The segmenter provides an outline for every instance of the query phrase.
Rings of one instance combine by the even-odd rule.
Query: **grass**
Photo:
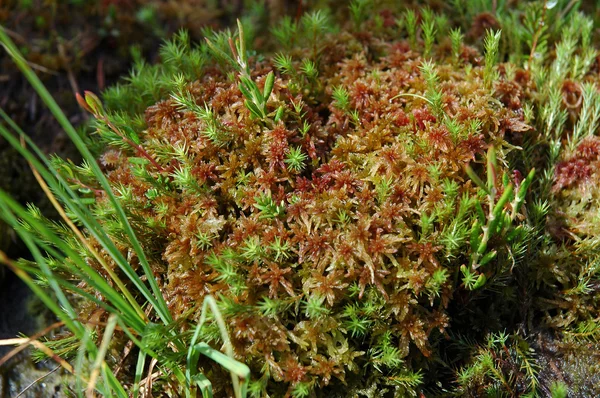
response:
[[[136,398],[142,390],[142,378],[145,372],[151,373],[156,365],[164,375],[175,377],[185,397],[193,397],[199,389],[203,397],[212,397],[211,384],[198,368],[200,355],[218,362],[230,373],[236,398],[245,397],[250,374],[249,367],[233,359],[233,349],[222,317],[214,299],[208,296],[203,303],[201,319],[193,336],[175,331],[177,324],[172,317],[149,262],[121,205],[110,188],[109,183],[86,144],[1,27],[0,42],[57,120],[79,151],[113,206],[116,215],[142,269],[144,275],[139,275],[86,206],[85,201],[60,174],[54,165],[1,108],[0,115],[6,124],[0,124],[0,133],[29,163],[42,188],[62,218],[62,223],[47,224],[33,208],[25,208],[0,190],[0,217],[16,231],[31,253],[35,263],[13,261],[0,251],[0,260],[16,273],[76,338],[79,343],[73,369],[65,359],[58,360],[61,366],[75,375],[76,396],[93,396],[96,392],[107,397],[129,397],[127,389],[116,377],[109,354],[112,339],[115,334],[125,335],[137,348],[137,361],[132,393]],[[107,321],[100,326],[81,319],[71,302],[77,295],[95,304],[107,314]],[[218,324],[226,355],[198,340],[199,331],[211,310],[213,315],[212,320]],[[65,273],[77,277],[99,293],[94,297],[63,276]],[[148,332],[155,324],[155,320],[164,326],[165,333],[159,335],[159,341],[148,339]],[[87,263],[90,258],[100,263],[108,276],[108,280]],[[114,271],[95,247],[101,248],[119,269]],[[101,341],[95,341],[95,327],[101,337]],[[54,357],[55,353],[48,349],[47,355]]]

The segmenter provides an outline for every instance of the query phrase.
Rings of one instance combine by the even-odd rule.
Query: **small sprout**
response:
[[[286,48],[288,48],[294,43],[297,33],[297,25],[290,17],[286,15],[280,21],[277,26],[271,29],[271,32],[280,44]]]
[[[192,190],[197,192],[201,192],[201,187],[198,183],[195,177],[192,175],[191,170],[188,166],[185,166],[175,170],[171,175],[173,179],[173,183],[181,190]]]
[[[501,31],[499,30],[495,32],[492,30],[488,30],[484,39],[485,55],[484,78],[485,83],[488,88],[491,88],[492,84],[496,77],[494,70],[496,63],[498,55],[500,38],[501,38]]]
[[[281,73],[289,75],[295,75],[295,69],[294,69],[291,56],[281,53],[274,56],[273,62],[275,66]]]
[[[259,311],[263,316],[270,317],[274,317],[278,315],[281,311],[286,309],[287,305],[281,300],[270,299],[269,297],[264,297],[259,302],[257,306]]]
[[[375,189],[377,193],[377,198],[379,205],[383,204],[390,195],[392,186],[394,181],[393,177],[386,178],[382,176],[375,184]]]
[[[442,116],[444,112],[443,109],[443,94],[439,87],[439,78],[434,63],[430,60],[426,61],[423,61],[420,67],[420,70],[427,84],[427,91],[425,95],[426,100],[430,103],[432,109],[437,116]]]
[[[149,200],[153,200],[159,197],[160,195],[157,189],[155,188],[151,188],[147,190],[145,195]]]
[[[260,241],[259,237],[250,237],[245,240],[242,249],[242,257],[250,261],[257,261],[261,259],[263,255],[264,250]]]
[[[306,59],[304,59],[302,63],[301,70],[307,77],[309,80],[313,80],[317,78],[318,72],[318,71],[315,64],[312,60]]]
[[[553,381],[550,387],[550,393],[552,398],[567,398],[569,393],[569,391],[568,387],[564,382],[560,381]]]
[[[159,217],[163,217],[167,215],[170,209],[168,204],[163,202],[158,202],[160,203],[156,203],[154,209],[156,213]]]
[[[446,254],[448,258],[453,258],[462,246],[464,243],[468,235],[468,230],[463,223],[454,222],[448,227],[443,230],[440,242],[444,245],[446,250]]]
[[[448,273],[446,269],[437,269],[433,274],[426,284],[426,289],[432,296],[439,297],[441,292],[441,288],[448,279]]]
[[[275,254],[274,259],[276,261],[282,260],[286,260],[290,258],[290,254],[291,246],[286,242],[282,243],[281,238],[279,237],[275,237],[274,241],[269,245],[269,249]]]
[[[421,229],[421,238],[420,240],[422,241],[428,238],[431,233],[433,229],[433,226],[435,215],[428,215],[427,213],[423,212],[421,215],[420,219]]]
[[[304,398],[309,397],[313,389],[312,388],[310,384],[306,382],[300,382],[295,384],[292,390],[291,394],[292,398]]]
[[[342,225],[349,223],[351,220],[351,218],[345,209],[340,209],[337,214],[337,216],[335,220],[334,221],[339,224],[343,224]]]
[[[334,106],[341,110],[348,111],[350,106],[349,99],[349,95],[346,89],[342,86],[338,86],[334,88],[332,96],[334,100]]]
[[[358,128],[359,127],[361,126],[361,120],[360,116],[359,111],[355,109],[350,112],[350,117],[354,126]]]
[[[441,15],[435,15],[435,25],[437,28],[437,36],[438,38],[446,36],[449,28],[449,21],[447,16],[443,14],[439,14]]]
[[[407,30],[410,46],[413,51],[417,49],[417,16],[415,12],[411,9],[407,9],[404,14],[404,24]]]
[[[310,319],[318,319],[323,317],[329,314],[331,310],[324,306],[325,298],[320,296],[311,296],[305,301],[303,303],[304,314]]]
[[[436,162],[431,164],[427,166],[427,170],[432,181],[437,182],[439,181],[440,177],[442,174],[442,166],[441,164]]]
[[[486,283],[487,279],[484,274],[477,274],[477,272],[472,272],[463,264],[460,268],[463,275],[463,279],[462,280],[465,286],[469,290],[475,290],[481,287]]]
[[[305,30],[309,35],[313,42],[313,44],[316,43],[317,36],[325,31],[330,22],[328,16],[326,12],[322,10],[317,10],[310,13],[305,14],[301,19],[301,21]]]
[[[303,170],[305,166],[305,162],[308,158],[308,156],[302,152],[302,147],[291,147],[286,155],[286,159],[283,161],[287,164],[290,171],[299,172]]]
[[[300,128],[301,137],[303,137],[304,138],[310,130],[311,126],[309,122],[306,120],[304,120],[302,125]]]
[[[356,337],[361,337],[366,335],[371,327],[373,322],[366,317],[362,312],[357,305],[347,305],[344,310],[343,315],[346,319],[343,324],[344,328],[348,330],[353,338]]]
[[[298,118],[301,119],[305,116],[306,112],[303,112],[304,107],[304,103],[301,99],[297,102],[296,102],[292,100],[292,104],[295,113]]]
[[[255,207],[261,211],[260,218],[268,219],[277,218],[285,213],[285,207],[282,201],[281,205],[276,205],[272,198],[269,194],[264,193],[259,195],[256,199]]]
[[[250,178],[253,173],[251,172],[247,172],[244,170],[240,170],[238,173],[236,181],[236,185],[241,186],[245,186],[249,184]]]
[[[423,32],[424,48],[424,57],[426,58],[430,56],[436,36],[436,30],[435,19],[432,12],[428,8],[424,12],[423,19],[421,24],[421,28]]]
[[[393,369],[397,369],[404,363],[402,354],[398,348],[397,345],[393,344],[391,331],[387,330],[382,336],[374,347],[370,350],[371,360],[374,364],[374,367],[381,372],[383,367]]]
[[[196,245],[199,249],[204,250],[206,250],[212,247],[213,243],[212,242],[216,237],[215,235],[207,233],[201,232],[199,232],[195,235],[196,239]]]
[[[362,23],[368,17],[366,12],[370,5],[370,0],[352,0],[349,7],[351,17],[354,24],[355,30],[359,30]]]
[[[459,27],[450,31],[450,37],[452,45],[452,49],[453,61],[455,65],[458,65],[460,62],[462,52],[462,48],[464,36]]]

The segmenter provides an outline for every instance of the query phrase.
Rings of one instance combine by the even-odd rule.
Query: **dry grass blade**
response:
[[[160,375],[160,371],[153,374],[153,370],[158,361],[157,360],[153,358],[150,363],[148,371],[148,375],[145,380],[145,390],[143,393],[143,397],[151,397],[152,385],[153,381]]]
[[[0,367],[17,354],[27,348],[30,342],[39,338],[43,336],[49,332],[64,325],[64,322],[60,321],[53,324],[47,327],[41,331],[26,339],[26,341],[20,344],[0,359]],[[0,345],[13,345],[9,343],[5,344],[3,343],[10,341],[15,339],[11,339],[9,340],[0,340]]]
[[[31,345],[41,351],[45,354],[50,358],[56,362],[70,373],[73,373],[73,367],[65,360],[56,354],[55,355],[54,351],[38,340],[32,340],[29,338],[16,338],[12,339],[0,340],[0,345],[6,346],[7,345]]]
[[[86,397],[91,398],[95,397],[94,392],[96,384],[100,375],[101,368],[105,363],[104,359],[108,350],[117,322],[117,316],[113,314],[109,318],[100,347],[99,346],[98,354],[92,368],[92,370],[86,391]]]

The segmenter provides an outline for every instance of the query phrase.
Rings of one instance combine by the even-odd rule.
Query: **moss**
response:
[[[251,393],[256,396],[402,396],[422,393],[478,396],[493,393],[510,396],[540,394],[539,369],[529,335],[533,321],[559,333],[597,336],[596,188],[588,183],[596,180],[598,115],[596,54],[591,39],[593,21],[565,3],[555,8],[540,2],[489,10],[482,4],[443,15],[424,8],[413,11],[384,6],[368,16],[360,0],[349,10],[314,10],[294,21],[285,18],[273,28],[273,36],[256,51],[250,49],[250,23],[239,23],[238,32],[206,32],[207,43],[194,47],[182,32],[160,50],[163,63],[151,66],[139,60],[128,82],[108,90],[101,100],[89,92],[78,100],[95,118],[90,146],[94,148],[148,255],[171,312],[182,332],[198,321],[200,304],[208,294],[218,296],[238,358],[252,369]],[[112,208],[85,164],[80,167],[56,159],[124,253],[130,248]],[[228,395],[228,382],[221,369],[207,362],[202,364],[218,395]],[[203,327],[200,338],[215,345],[221,344],[215,324]]]

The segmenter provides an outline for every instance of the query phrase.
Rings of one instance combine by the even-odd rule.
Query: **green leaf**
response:
[[[496,250],[492,250],[494,251],[489,252],[484,256],[482,258],[479,262],[479,265],[482,266],[486,265],[488,263],[495,258],[497,254]]]
[[[249,80],[240,78],[240,81],[239,88],[242,93],[246,99],[251,100],[253,99],[252,95],[249,90],[247,85]]]
[[[535,175],[535,168],[533,168],[528,174],[524,181],[520,185],[518,192],[516,196],[516,200],[514,209],[514,213],[518,212],[524,201],[526,193],[530,186],[532,182]]]
[[[247,60],[246,55],[247,57],[246,50],[246,39],[243,27],[243,25],[240,20],[241,19],[237,19],[238,30],[239,34],[239,45],[238,50],[239,54],[238,54],[242,62],[246,63]]]
[[[465,168],[467,174],[473,181],[479,187],[485,191],[488,195],[490,194],[490,190],[486,184],[481,180],[473,170],[470,165],[465,166]]]
[[[475,208],[478,218],[478,220],[480,224],[484,224],[486,221],[486,217],[480,201],[476,199],[475,204]]]
[[[277,122],[283,117],[284,109],[283,105],[279,107],[278,108],[274,118],[274,121]]]
[[[477,219],[472,226],[470,238],[471,250],[475,251],[479,246],[481,242],[481,224]]]
[[[483,255],[484,254],[487,248],[487,241],[481,241],[479,245],[476,253],[479,255]]]
[[[138,135],[135,131],[135,130],[128,126],[122,126],[121,128],[126,134],[135,144],[140,145],[141,143],[141,141]]]
[[[260,119],[262,119],[263,115],[256,105],[248,100],[245,100],[244,104],[252,114],[253,115],[257,118]]]
[[[490,146],[488,150],[487,157],[487,182],[488,194],[496,188],[496,174],[497,166],[496,151],[494,146]]]
[[[471,290],[475,290],[481,287],[486,283],[487,279],[487,278],[484,274],[480,274],[476,281]]]
[[[501,213],[503,209],[506,204],[510,199],[514,189],[514,185],[512,183],[507,186],[499,200],[494,207],[492,215],[493,214],[495,218],[495,219],[499,219],[501,217]]]
[[[265,80],[264,88],[263,93],[263,98],[265,102],[267,101],[272,91],[274,84],[274,75],[272,71],[270,71]]]

